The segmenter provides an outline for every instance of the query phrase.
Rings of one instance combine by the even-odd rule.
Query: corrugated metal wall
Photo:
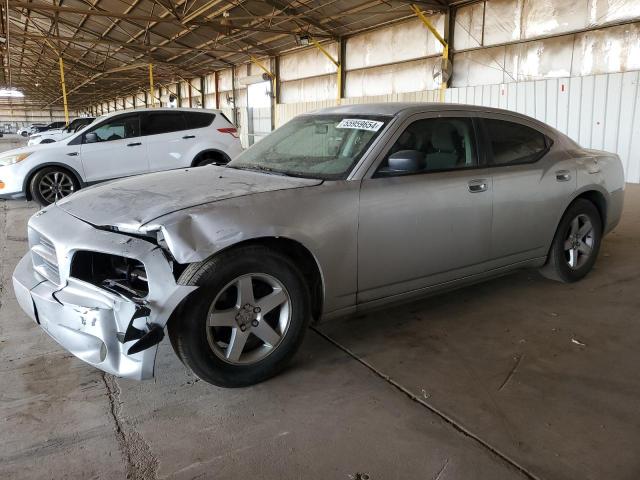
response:
[[[560,130],[585,147],[605,150],[617,153],[623,162],[627,181],[640,184],[640,71],[565,78],[557,78],[524,82],[451,88],[446,91],[445,102],[450,103],[463,103],[507,109],[534,117]],[[421,102],[438,101],[438,90],[425,91],[378,96],[342,99],[342,104],[368,103],[402,101],[417,101]],[[276,105],[276,126],[280,126],[298,114],[336,105],[336,100]]]

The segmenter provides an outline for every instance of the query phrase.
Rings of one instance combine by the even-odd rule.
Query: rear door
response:
[[[361,303],[428,287],[480,272],[488,258],[491,233],[491,183],[476,141],[475,122],[465,114],[457,115],[453,112],[444,117],[429,116],[413,117],[396,133],[392,146],[384,155],[371,178],[363,179],[361,189],[358,238],[358,302]],[[409,151],[421,166],[409,171],[398,170],[389,163],[390,155]]]
[[[192,132],[187,130],[186,115],[181,111],[166,111],[147,112],[143,118],[142,129],[143,137],[148,146],[149,163],[150,171],[160,171],[189,166],[193,158],[188,154],[191,146],[196,140],[196,135]]]
[[[139,174],[148,172],[148,162],[146,146],[140,134],[140,116],[136,113],[120,115],[107,119],[89,130],[83,134],[80,153],[87,183]],[[86,138],[87,133],[95,133],[97,141],[93,143],[87,143]]]
[[[499,114],[483,114],[481,119],[489,166],[493,182],[493,212],[491,240],[491,258],[497,267],[545,256],[567,200],[576,187],[576,174],[574,161],[562,150],[553,148],[553,140],[534,123]]]

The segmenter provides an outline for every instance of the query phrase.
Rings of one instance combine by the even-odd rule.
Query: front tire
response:
[[[58,167],[53,166],[44,168],[40,170],[32,177],[29,187],[32,199],[42,206],[46,206],[71,194],[79,189],[79,183],[73,174],[66,170]]]
[[[277,374],[286,366],[302,342],[310,317],[309,290],[298,268],[288,257],[262,246],[247,246],[230,250],[201,263],[189,266],[180,277],[179,284],[201,287],[183,303],[175,318],[168,324],[168,332],[176,354],[198,377],[212,384],[223,387],[243,387],[261,382]]]
[[[562,218],[555,235],[546,263],[540,271],[543,276],[550,279],[568,283],[575,282],[585,277],[592,268],[596,260],[602,237],[602,221],[598,210],[593,203],[585,199],[578,199],[570,205]]]

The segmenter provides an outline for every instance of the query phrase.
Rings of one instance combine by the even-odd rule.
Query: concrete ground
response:
[[[26,220],[37,209],[27,202],[0,200],[0,478],[192,479],[196,478],[323,479],[640,479],[640,377],[637,372],[640,359],[640,186],[628,185],[623,223],[605,240],[595,270],[583,281],[569,286],[542,279],[536,272],[526,271],[401,307],[324,325],[310,332],[292,366],[277,378],[251,388],[232,390],[218,389],[196,379],[178,362],[167,340],[160,347],[156,380],[142,383],[116,379],[90,367],[65,352],[21,312],[14,299],[10,277],[16,262],[27,251]]]

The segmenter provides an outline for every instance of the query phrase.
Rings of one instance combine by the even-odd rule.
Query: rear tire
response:
[[[167,326],[172,345],[178,356],[197,376],[209,383],[223,387],[242,387],[259,383],[279,373],[291,359],[302,342],[310,317],[310,304],[308,288],[300,271],[288,257],[262,246],[248,246],[236,248],[220,254],[207,261],[191,265],[180,275],[179,284],[200,287],[182,304],[178,313]]]
[[[42,206],[46,206],[75,192],[80,188],[79,182],[75,176],[67,170],[56,166],[46,167],[38,171],[32,178],[29,185],[29,189],[32,199]]]
[[[545,265],[541,268],[540,273],[547,278],[566,283],[575,282],[585,277],[592,268],[596,260],[602,237],[602,221],[598,210],[593,203],[585,199],[576,199],[569,207],[563,216],[558,227]]]

